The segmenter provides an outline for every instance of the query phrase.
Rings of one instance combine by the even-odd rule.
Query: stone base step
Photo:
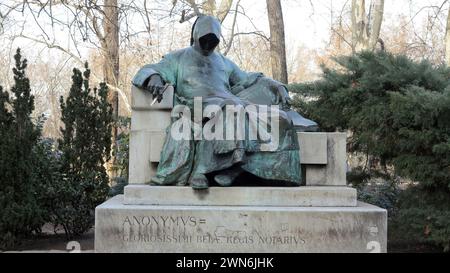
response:
[[[159,187],[143,185],[130,185],[125,188],[124,204],[129,205],[194,206],[251,206],[274,207],[357,207],[357,190],[347,187],[235,187],[225,188],[215,187],[205,191],[195,191],[189,187]]]

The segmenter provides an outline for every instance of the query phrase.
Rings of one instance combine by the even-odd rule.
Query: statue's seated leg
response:
[[[219,184],[220,186],[224,187],[228,187],[232,186],[233,182],[244,172],[241,168],[237,166],[224,171],[214,177],[215,182]]]
[[[209,184],[208,180],[206,176],[202,174],[193,174],[190,180],[190,184],[194,190],[205,190],[209,188]]]

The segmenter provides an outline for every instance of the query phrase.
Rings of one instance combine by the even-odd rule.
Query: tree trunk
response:
[[[365,0],[352,0],[352,8],[351,6],[352,14],[352,52],[358,52],[368,47],[366,43],[367,39],[366,24],[366,17]]]
[[[103,66],[105,81],[110,85],[118,87],[119,83],[119,33],[118,10],[117,0],[104,0],[104,7],[103,30],[104,40],[102,44],[102,48],[104,52],[104,61]],[[113,118],[117,121],[119,117],[119,96],[117,91],[110,89],[110,93],[108,98],[113,110]],[[116,143],[118,132],[117,125],[114,125],[112,134],[113,142],[112,157],[111,162],[113,168],[116,161],[115,153],[117,149]],[[110,175],[114,177],[115,173],[110,167]]]
[[[228,14],[229,14],[231,7],[233,3],[233,0],[222,0],[219,5],[217,5],[216,0],[204,0],[202,6],[204,15],[205,14],[215,16],[222,24]],[[192,6],[196,6],[198,10],[199,8],[195,2],[195,1],[191,0],[187,2]]]
[[[446,51],[445,50],[446,57],[445,55],[446,61],[446,63],[449,67],[450,65],[450,8],[449,8],[447,20],[446,33],[446,38],[445,45]]]
[[[104,70],[104,74],[106,82],[114,86],[118,86],[119,74],[119,37],[118,14],[117,0],[105,0],[104,15],[103,23],[104,35],[104,64],[103,66]],[[118,118],[118,93],[114,91],[110,95],[110,102],[112,105],[114,113],[114,117]]]
[[[229,14],[231,7],[233,3],[233,0],[222,0],[220,3],[219,7],[216,10],[215,14],[217,18],[218,18],[220,22],[223,22],[228,14]]]
[[[286,84],[288,83],[288,81],[285,41],[284,23],[281,3],[280,0],[266,0],[267,6],[269,23],[270,27],[270,50],[272,73],[272,77],[276,80]]]
[[[369,50],[375,50],[376,46],[379,41],[380,37],[382,23],[384,15],[384,0],[372,0],[370,16],[369,27],[370,27],[369,32]]]
[[[380,35],[384,12],[384,0],[372,0],[370,10],[368,16],[366,13],[366,0],[352,0],[352,52],[359,52],[365,50],[374,51],[376,48],[376,46],[380,39]]]

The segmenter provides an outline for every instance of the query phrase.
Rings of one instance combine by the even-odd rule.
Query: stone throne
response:
[[[272,252],[387,252],[387,211],[357,201],[357,190],[346,186],[346,133],[298,133],[304,186],[296,188],[265,187],[250,187],[212,188],[204,192],[197,192],[188,187],[157,187],[147,185],[156,172],[165,139],[165,130],[170,124],[170,116],[173,105],[173,89],[167,90],[161,103],[151,106],[153,99],[150,93],[132,86],[132,110],[129,169],[129,185],[125,188],[123,196],[117,196],[96,208],[95,247],[97,252]]]

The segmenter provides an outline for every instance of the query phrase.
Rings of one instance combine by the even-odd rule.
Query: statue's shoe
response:
[[[243,171],[238,169],[230,169],[232,170],[227,170],[219,174],[214,177],[215,182],[219,184],[220,186],[225,187],[231,187],[233,183],[237,178]]]
[[[164,184],[164,180],[159,177],[160,176],[156,176],[152,178],[150,182],[150,185],[153,186],[163,186]]]
[[[297,112],[292,110],[287,112],[287,114],[291,120],[293,125],[297,132],[318,132],[319,130],[319,125],[315,122],[311,120],[307,119],[302,116]]]
[[[194,190],[205,190],[209,188],[209,184],[208,179],[203,175],[198,175],[200,174],[196,175],[192,178],[191,179],[191,185]]]

